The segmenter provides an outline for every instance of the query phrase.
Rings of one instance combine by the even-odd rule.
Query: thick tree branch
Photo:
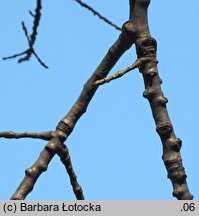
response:
[[[109,50],[108,52],[96,70],[90,78],[85,84],[83,89],[80,95],[77,100],[68,113],[59,123],[57,127],[57,130],[61,130],[62,131],[68,136],[72,131],[76,123],[79,119],[86,111],[87,108],[90,101],[94,95],[98,87],[99,86],[94,83],[98,80],[100,80],[107,76],[107,75],[112,68],[125,51],[131,47],[131,45],[135,42],[124,32],[122,32],[118,39]]]
[[[162,157],[168,172],[168,176],[172,183],[174,191],[173,194],[177,199],[183,200],[187,200],[194,199],[192,195],[189,191],[188,186],[186,180],[186,176],[181,157],[180,153],[181,143],[180,139],[176,138],[172,124],[170,119],[168,113],[166,106],[167,100],[164,96],[160,86],[162,82],[159,76],[157,66],[158,61],[156,59],[156,48],[157,44],[154,38],[151,37],[149,30],[147,16],[147,10],[150,0],[130,0],[130,20],[125,25],[125,29],[130,34],[134,33],[138,36],[135,42],[138,59],[139,58],[146,57],[153,57],[153,60],[143,63],[140,67],[140,72],[142,73],[145,85],[145,90],[143,96],[148,99],[156,125],[156,129],[159,135],[163,145],[163,157]]]
[[[65,167],[70,178],[71,183],[72,187],[77,199],[79,199],[83,200],[84,198],[83,192],[81,187],[78,182],[77,179],[76,175],[73,169],[70,157],[69,152],[66,146],[55,136],[55,137],[50,140],[41,153],[39,157],[35,163],[29,168],[25,171],[26,175],[14,194],[12,195],[11,199],[14,200],[24,200],[27,195],[32,191],[35,184],[40,175],[45,171],[46,171],[51,160],[54,156],[56,154],[59,156],[62,162]]]
[[[25,174],[26,174],[23,180],[19,186],[16,191],[12,196],[11,199],[14,200],[24,200],[27,195],[33,190],[34,185],[36,182],[38,178],[42,173],[42,172],[46,171],[51,160],[54,156],[56,153],[57,147],[59,144],[59,140],[55,138],[52,138],[48,143],[40,154],[39,158],[37,160],[30,168],[26,169]]]
[[[118,39],[109,50],[108,52],[98,67],[90,78],[86,83],[79,97],[76,102],[68,113],[58,124],[55,131],[52,139],[50,140],[41,153],[38,159],[32,166],[32,167],[26,170],[26,174],[23,180],[16,191],[10,199],[24,199],[32,190],[37,180],[41,173],[47,170],[48,165],[55,154],[58,154],[68,173],[70,178],[73,189],[75,194],[78,199],[82,199],[84,198],[82,190],[80,186],[76,180],[76,176],[71,168],[71,163],[69,158],[68,160],[68,154],[65,147],[64,143],[67,138],[70,134],[75,126],[76,123],[79,119],[86,111],[87,106],[95,93],[98,87],[94,82],[105,77],[125,51],[130,48],[134,41],[125,32],[120,35]]]

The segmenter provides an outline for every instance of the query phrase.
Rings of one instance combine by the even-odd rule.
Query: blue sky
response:
[[[86,199],[93,200],[172,200],[172,187],[162,160],[162,144],[157,134],[148,101],[141,96],[144,90],[142,75],[136,70],[121,78],[99,88],[85,113],[77,124],[73,132],[65,143],[69,148],[73,163],[79,182],[83,188]],[[49,67],[48,71],[41,67],[33,56],[30,61],[18,64],[16,60],[0,61],[0,73],[1,77],[0,86],[1,103],[0,120],[0,131],[12,130],[17,132],[30,131],[34,132],[54,130],[59,120],[66,114],[77,98],[85,83],[120,33],[100,20],[71,0],[62,0],[58,2],[52,1],[43,1],[42,17],[35,46],[36,51]],[[163,82],[162,89],[169,102],[167,106],[177,137],[181,138],[183,142],[181,152],[189,186],[196,199],[199,199],[199,191],[198,182],[199,178],[198,165],[199,160],[198,129],[199,116],[198,111],[199,74],[197,69],[198,43],[199,35],[197,17],[199,4],[197,0],[188,2],[164,1],[152,0],[149,9],[149,22],[151,35],[158,41],[158,69]],[[1,139],[0,168],[1,172],[0,199],[9,199],[16,189],[24,176],[24,170],[32,165],[45,145],[45,141],[29,139],[11,140]],[[33,20],[27,11],[35,9],[35,1],[15,1],[7,0],[2,3],[0,8],[1,44],[0,56],[3,57],[23,51],[28,47],[20,22],[24,20],[30,33]],[[56,155],[51,162],[46,172],[42,174],[36,183],[33,191],[28,195],[26,199],[75,199],[68,177],[63,166]],[[114,22],[121,26],[128,18],[128,0],[118,1],[84,0],[90,5]],[[121,58],[110,73],[111,74],[132,64],[136,58],[134,45]]]

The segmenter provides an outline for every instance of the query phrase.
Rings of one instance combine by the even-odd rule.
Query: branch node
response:
[[[167,135],[171,132],[172,128],[172,127],[171,123],[167,122],[163,122],[165,123],[160,123],[157,125],[156,130],[158,133],[159,134],[163,136],[163,135]]]
[[[56,128],[56,130],[60,130],[61,131],[68,136],[69,134],[70,136],[70,132],[71,133],[73,129],[70,125],[65,122],[66,121],[61,120],[58,124]]]
[[[158,97],[157,96],[157,100],[159,104],[164,105],[167,103],[168,103],[168,99],[162,95]]]
[[[149,88],[145,89],[143,93],[143,97],[148,99],[152,98],[155,94],[156,91],[155,90],[153,87],[147,87]]]

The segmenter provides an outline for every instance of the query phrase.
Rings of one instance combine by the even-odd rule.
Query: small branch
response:
[[[121,70],[114,74],[108,77],[104,78],[100,80],[98,80],[94,83],[97,85],[101,85],[105,83],[107,83],[115,79],[119,78],[128,72],[137,68],[143,63],[150,60],[152,58],[147,57],[143,57],[138,59],[132,64],[132,65],[122,70]]]
[[[85,3],[81,2],[83,1],[77,0],[73,0],[75,1],[81,5],[83,7],[87,9],[92,12],[94,12],[92,13],[100,18],[98,19],[101,19],[105,22],[117,29],[117,30],[122,31],[122,28],[113,23],[105,17],[103,16],[98,12],[91,7]]]
[[[1,58],[4,60],[12,59],[18,57],[27,53],[27,50],[18,54],[13,55],[11,56]]]
[[[27,39],[28,43],[30,43],[30,40],[28,35],[28,31],[26,27],[24,22],[22,20],[21,26],[22,24],[22,28],[24,32]]]
[[[34,19],[35,15],[36,14],[32,14],[34,13],[30,10],[29,9],[29,13]]]
[[[68,148],[63,143],[62,148],[61,148],[57,151],[57,155],[59,156],[61,161],[65,167],[66,170],[70,178],[71,186],[72,184],[73,190],[75,195],[78,200],[84,200],[84,197],[82,189],[77,180],[77,177],[73,168],[72,163],[70,157]]]
[[[34,50],[33,48],[32,52],[35,57],[42,66],[47,69],[50,68],[42,61]]]
[[[40,12],[42,7],[41,6],[41,0],[37,0],[37,5],[35,10],[35,14],[34,14],[30,11],[29,10],[30,15],[34,18],[32,30],[32,34],[29,36],[28,37],[28,32],[24,22],[22,22],[22,28],[24,32],[25,36],[27,39],[29,47],[28,49],[21,53],[6,57],[2,58],[4,60],[12,59],[18,57],[22,55],[26,55],[24,57],[19,59],[18,62],[19,63],[23,62],[24,61],[28,61],[32,55],[34,55],[38,61],[44,68],[48,68],[48,67],[38,56],[35,51],[33,47],[35,43],[36,39],[37,31],[39,24],[41,16],[41,12]]]
[[[22,133],[18,133],[11,131],[8,131],[4,132],[0,132],[0,138],[16,139],[25,138],[32,138],[37,139],[50,140],[53,136],[53,131],[44,132],[38,133],[26,132]]]
[[[41,16],[41,12],[40,12],[42,8],[41,4],[41,0],[37,0],[37,5],[35,11],[33,26],[32,30],[32,34],[30,36],[30,48],[32,48],[35,42],[37,33],[37,28],[38,28]]]

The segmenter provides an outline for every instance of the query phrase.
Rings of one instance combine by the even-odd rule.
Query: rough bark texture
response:
[[[23,180],[16,191],[10,199],[20,200],[24,199],[32,190],[37,180],[41,173],[47,170],[48,165],[56,153],[60,156],[62,163],[66,162],[65,163],[65,167],[68,173],[77,199],[84,199],[84,197],[81,186],[77,182],[76,177],[74,178],[74,172],[70,170],[72,167],[69,168],[68,161],[65,156],[61,156],[59,152],[65,152],[65,146],[63,144],[72,131],[80,117],[85,113],[88,105],[90,101],[94,95],[98,87],[94,82],[105,77],[106,77],[109,72],[118,60],[126,50],[130,48],[133,43],[129,38],[128,34],[125,32],[120,35],[118,39],[108,51],[108,52],[98,67],[90,78],[86,83],[79,97],[68,113],[58,124],[55,131],[53,132],[53,136],[43,150],[40,155],[37,161],[33,164],[31,168],[27,169],[25,173],[26,174]],[[13,135],[12,133],[12,138],[20,137],[19,134]],[[4,132],[3,135],[9,134],[9,138],[11,138],[11,134]],[[35,138],[43,137],[42,133],[39,137],[38,134]],[[29,133],[33,137],[33,133]]]
[[[0,137],[11,138],[22,138],[27,137],[43,139],[49,141],[44,148],[36,162],[29,168],[25,172],[25,176],[18,188],[11,198],[20,200],[25,198],[31,191],[40,175],[47,170],[48,165],[56,153],[59,156],[61,161],[64,165],[70,179],[72,187],[77,199],[84,199],[83,191],[80,185],[78,184],[76,175],[73,169],[68,150],[64,143],[73,130],[77,122],[86,111],[87,108],[99,85],[99,81],[105,79],[109,72],[125,51],[128,50],[135,42],[137,55],[137,60],[136,64],[143,76],[145,86],[145,90],[143,96],[148,99],[156,125],[156,129],[162,142],[163,148],[163,160],[174,189],[173,194],[177,199],[193,199],[192,195],[189,191],[186,180],[186,176],[180,153],[181,144],[181,140],[176,137],[171,121],[169,118],[166,106],[167,100],[164,96],[160,86],[162,81],[159,76],[157,68],[156,50],[157,46],[156,40],[150,35],[147,17],[147,12],[150,0],[130,0],[130,16],[128,21],[122,26],[122,32],[117,40],[108,51],[104,58],[93,74],[85,84],[80,95],[75,103],[69,111],[60,121],[54,131],[39,133],[27,133],[4,132],[0,133]],[[128,68],[115,76],[119,76],[130,70]],[[134,68],[134,64],[131,68]]]
[[[181,140],[176,137],[172,124],[167,111],[166,104],[169,101],[164,96],[160,86],[162,82],[160,78],[158,73],[157,66],[156,52],[157,44],[155,39],[151,37],[149,30],[147,19],[147,10],[150,0],[131,0],[130,3],[130,21],[125,24],[124,27],[129,34],[132,34],[132,38],[136,37],[135,45],[138,58],[147,57],[151,57],[151,60],[147,62],[142,64],[139,69],[143,76],[145,86],[145,90],[143,96],[148,99],[156,125],[156,130],[159,135],[162,142],[163,148],[163,154],[162,158],[166,167],[168,173],[168,177],[171,181],[174,189],[173,194],[177,199],[184,200],[188,200],[193,199],[192,195],[189,191],[188,186],[186,180],[186,176],[181,157],[180,152],[181,144]]]

